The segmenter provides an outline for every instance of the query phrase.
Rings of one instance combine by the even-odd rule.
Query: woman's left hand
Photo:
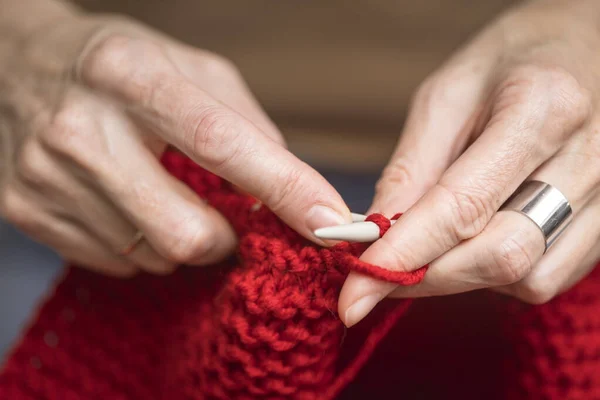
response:
[[[600,255],[600,74],[600,4],[597,0],[581,1],[541,0],[529,2],[504,14],[425,81],[415,95],[403,134],[394,155],[378,184],[376,197],[370,211],[390,216],[397,212],[405,212],[385,236],[371,245],[360,259],[387,269],[411,271],[429,263],[429,268],[422,283],[409,287],[401,287],[353,273],[346,280],[339,300],[339,314],[346,325],[351,326],[363,318],[384,297],[416,297],[445,295],[484,288],[493,288],[529,303],[543,303],[574,285],[592,270]],[[575,217],[557,242],[544,255],[545,241],[539,228],[524,215],[514,212],[498,212],[501,206],[525,180],[541,180],[560,190],[570,202]]]

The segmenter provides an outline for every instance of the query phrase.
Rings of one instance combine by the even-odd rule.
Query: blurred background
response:
[[[419,1],[377,0],[129,0],[79,0],[79,4],[90,11],[127,14],[190,44],[221,54],[234,62],[265,109],[282,130],[293,152],[323,173],[341,193],[353,211],[364,212],[372,199],[373,187],[399,136],[411,94],[420,82],[473,34],[516,0],[423,0]],[[0,220],[0,361],[60,271],[62,261],[49,250],[32,242]]]

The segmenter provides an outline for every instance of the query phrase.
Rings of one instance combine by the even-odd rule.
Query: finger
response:
[[[587,275],[595,266],[600,258],[600,248],[598,244],[600,237],[600,228],[597,223],[600,213],[600,207],[597,203],[589,207],[584,208],[574,220],[561,237],[535,265],[529,274],[519,281],[509,285],[492,288],[494,290],[517,298],[530,304],[543,304],[572,287]]]
[[[569,279],[563,284],[558,293],[559,294],[565,293],[577,284],[598,267],[600,260],[600,246],[596,245],[587,255],[582,262],[577,272],[569,277]]]
[[[489,66],[478,68],[468,63],[449,67],[446,71],[428,80],[417,92],[408,115],[405,127],[395,151],[377,184],[375,197],[368,213],[378,212],[390,216],[398,212],[404,212],[412,206],[437,182],[443,173],[463,149],[471,133],[482,116],[483,110],[481,106],[485,90],[483,85],[489,72]],[[381,282],[351,271],[344,285],[339,300],[339,312],[345,324],[350,327],[384,297],[384,293],[391,291],[396,285]]]
[[[120,31],[132,36],[150,39],[161,45],[164,54],[181,74],[217,99],[238,112],[255,124],[266,134],[281,145],[285,147],[285,142],[279,130],[258,103],[238,71],[233,64],[221,56],[203,49],[198,49],[176,40],[162,32],[140,24],[136,21],[127,21],[127,25],[119,27]],[[111,32],[103,31],[95,35],[83,51],[82,62],[86,57],[87,53],[105,39]],[[81,69],[78,65],[76,69]]]
[[[83,177],[79,177],[70,170],[66,162],[50,154],[36,141],[29,141],[23,146],[16,171],[27,192],[28,196],[35,198],[42,207],[51,213],[73,221],[84,227],[108,249],[111,249],[114,255],[118,255],[128,244],[138,231],[109,200],[106,196],[91,185]],[[142,242],[126,258],[136,265],[151,273],[164,274],[174,271],[175,264],[162,257],[150,246],[146,242]]]
[[[299,233],[319,243],[324,244],[315,238],[312,232],[320,227],[338,224],[351,221],[349,211],[337,192],[321,175],[269,138],[252,123],[238,113],[212,98],[180,74],[165,57],[161,49],[151,44],[114,37],[105,41],[89,53],[81,68],[84,82],[109,93],[128,105],[129,109],[151,126],[167,141],[180,149],[203,167],[247,191],[260,200]],[[145,69],[140,71],[140,62],[144,63]],[[144,62],[144,58],[152,61]]]
[[[232,63],[217,55],[187,46],[165,44],[165,53],[182,74],[206,92],[232,109],[236,111],[256,125],[259,129],[275,141],[285,147],[286,145],[280,131],[263,110],[245,82],[241,74]]]
[[[600,227],[595,223],[600,216],[600,198],[596,189],[600,180],[600,174],[597,167],[600,148],[596,133],[600,122],[595,120],[577,134],[553,159],[532,176],[539,180],[554,178],[558,185],[571,193],[569,200],[575,210],[579,207],[582,209],[562,237],[535,266],[530,274],[522,280],[514,284],[497,288],[497,290],[514,296],[530,303],[543,303],[573,286],[589,273],[598,259],[595,255],[599,252],[597,244],[600,233]]]
[[[478,73],[472,73],[474,66],[469,64],[451,68],[446,72],[427,81],[417,92],[408,115],[405,127],[395,151],[377,184],[375,197],[368,213],[378,212],[390,216],[398,212],[404,212],[422,197],[439,179],[442,174],[463,149],[472,131],[483,112],[481,105],[483,101],[485,76],[489,73],[487,68],[480,68]],[[358,321],[363,313],[367,312],[384,297],[384,293],[393,290],[395,285],[381,282],[351,271],[341,291],[339,302],[339,313],[347,326],[351,326]]]
[[[575,274],[583,259],[596,243],[600,232],[600,227],[595,226],[600,210],[594,197],[600,177],[596,167],[599,161],[583,157],[578,149],[593,128],[586,127],[577,135],[555,156],[531,175],[529,179],[547,182],[559,190],[569,201],[576,218],[559,239],[541,259],[545,245],[540,229],[535,224],[523,215],[507,211],[497,213],[479,236],[458,245],[431,264],[424,282],[416,288],[397,288],[395,296],[418,296],[449,294],[482,288],[509,285],[508,290],[518,297],[533,302],[545,301],[555,295],[571,275]],[[589,172],[581,174],[581,165],[586,165]]]
[[[74,90],[70,91],[61,109],[54,118],[48,133],[42,134],[43,146],[72,165],[72,170],[80,172],[81,178],[102,192],[144,236],[145,240],[163,257],[176,264],[187,264],[202,265],[216,257],[221,259],[231,252],[235,244],[235,236],[230,226],[221,215],[209,207],[190,189],[169,174],[145,145],[143,135],[136,131],[136,126],[126,117],[100,100],[82,94]]]
[[[474,73],[474,64],[462,64],[451,67],[426,81],[417,92],[411,105],[405,126],[395,151],[377,184],[375,197],[369,213],[378,212],[391,215],[409,208],[429,189],[437,182],[443,173],[462,151],[471,133],[480,119],[483,111],[482,105],[485,91],[484,84],[488,69],[481,68]]]
[[[421,283],[413,287],[396,287],[391,297],[408,297],[413,298],[454,294],[492,286],[507,285],[519,280],[531,271],[532,266],[540,260],[543,254],[545,246],[543,235],[537,226],[526,217],[515,212],[500,212],[494,216],[482,232],[474,238],[466,241],[455,247],[430,264],[425,277]]]
[[[586,120],[589,109],[588,101],[572,78],[563,76],[559,79],[544,72],[536,74],[522,82],[518,74],[493,96],[491,119],[481,135],[469,148],[444,174],[438,183],[430,190],[410,209],[398,221],[385,235],[366,250],[361,259],[368,263],[392,270],[414,270],[436,259],[459,243],[480,234],[500,206],[532,172],[561,147],[564,141]],[[375,295],[369,299],[383,298],[393,290],[395,286],[375,281],[368,285],[371,290],[360,290],[355,280],[348,279],[340,297],[342,304],[349,307],[363,297]],[[372,300],[367,307],[362,306],[352,319],[359,320],[366,315],[374,305]]]
[[[40,206],[23,194],[23,190],[15,189],[5,190],[2,199],[2,210],[8,221],[34,240],[44,245],[48,246],[61,255],[68,261],[100,273],[116,277],[129,277],[135,275],[138,270],[131,262],[117,257],[108,250],[83,227],[50,214],[44,212]]]
[[[598,156],[600,148],[595,132],[600,124],[597,120],[582,131],[546,165],[532,176],[540,180],[553,178],[559,186],[571,193],[569,200],[575,210],[583,208],[561,239],[533,269],[531,273],[522,280],[499,290],[531,303],[543,303],[571,287],[586,275],[596,260],[595,255],[600,232],[600,228],[596,222],[600,216],[600,198],[596,189],[600,180],[600,172],[598,172]]]

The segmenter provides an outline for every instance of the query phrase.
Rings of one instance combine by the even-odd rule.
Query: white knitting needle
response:
[[[366,219],[366,215],[361,214],[357,213],[351,213],[352,218],[352,222],[362,222]]]
[[[321,239],[335,240],[357,242],[373,242],[380,238],[380,229],[378,225],[369,221],[364,221],[367,216],[353,213],[352,216],[354,222],[350,224],[339,225],[321,228],[314,231],[315,236]],[[396,220],[392,220],[391,223],[394,224]]]

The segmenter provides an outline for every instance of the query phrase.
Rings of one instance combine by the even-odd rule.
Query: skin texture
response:
[[[589,1],[556,1],[527,2],[501,16],[461,49],[425,82],[416,93],[405,128],[394,155],[380,180],[371,210],[390,215],[400,211],[406,212],[393,227],[364,253],[362,260],[393,270],[413,270],[430,263],[425,279],[419,286],[401,288],[353,273],[347,279],[340,296],[339,313],[348,327],[361,320],[383,297],[414,297],[446,295],[489,287],[530,303],[543,303],[569,288],[589,273],[599,258],[600,214],[600,114],[598,108],[600,81],[598,74],[600,37],[598,27],[600,3]],[[569,200],[574,212],[574,220],[562,237],[544,255],[544,239],[536,225],[518,212],[497,211],[524,180],[541,180],[558,188]]]
[[[163,172],[156,159],[169,144],[263,202],[308,239],[315,228],[350,221],[349,212],[337,193],[320,175],[286,151],[281,135],[257,104],[233,65],[215,54],[183,45],[124,17],[88,15],[52,0],[0,0],[0,131],[0,215],[68,259],[111,275],[128,276],[141,269],[159,274],[170,273],[177,263],[205,265],[223,257],[235,246],[235,238],[224,219]],[[485,288],[497,290],[530,303],[543,303],[572,286],[586,275],[600,256],[599,238],[600,126],[597,104],[599,94],[600,3],[595,0],[542,0],[526,2],[502,15],[457,52],[422,84],[415,97],[396,151],[382,175],[370,212],[405,215],[362,255],[363,260],[392,270],[412,270],[431,264],[424,283],[404,289],[356,274],[350,274],[340,295],[339,314],[348,327],[358,322],[384,297],[438,296]],[[572,225],[545,255],[542,235],[530,220],[514,212],[497,212],[502,204],[526,179],[538,179],[554,185],[569,198],[575,215]],[[118,256],[139,229],[145,238],[130,256]]]
[[[39,242],[47,244],[69,260],[98,271],[117,276],[131,276],[141,269],[155,274],[170,274],[178,263],[204,265],[226,257],[234,247],[236,239],[226,220],[163,170],[158,159],[167,146],[174,146],[210,171],[216,173],[265,204],[299,232],[312,240],[312,231],[318,227],[350,221],[349,211],[337,192],[321,175],[287,151],[280,133],[258,105],[234,65],[217,55],[181,44],[131,20],[120,17],[85,15],[60,3],[38,0],[0,0],[0,7],[13,13],[0,18],[0,26],[11,34],[0,37],[0,215]],[[139,230],[145,238],[129,255],[119,255]],[[11,22],[37,8],[45,9],[18,26]]]

